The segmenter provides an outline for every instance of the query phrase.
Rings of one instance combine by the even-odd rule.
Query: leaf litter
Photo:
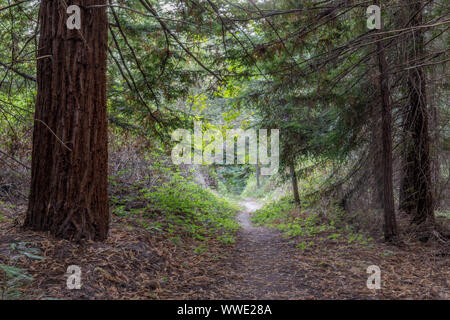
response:
[[[13,211],[0,207],[5,218],[0,225],[0,267],[0,280],[5,267],[16,272],[22,271],[28,281],[19,286],[20,295],[13,296],[20,299],[283,299],[434,299],[450,300],[450,264],[448,244],[409,242],[398,248],[381,242],[375,242],[368,246],[336,238],[314,243],[303,250],[298,248],[295,241],[285,237],[277,230],[253,226],[247,218],[256,205],[252,204],[238,216],[241,227],[233,244],[225,244],[215,240],[200,241],[183,235],[177,245],[163,234],[153,233],[138,223],[113,215],[109,239],[104,242],[86,242],[75,244],[65,240],[56,239],[45,233],[25,231],[21,228],[21,220],[25,207],[19,207]],[[66,285],[67,277],[66,271],[69,265],[79,265],[81,272],[81,290],[69,290]],[[378,265],[381,269],[381,290],[369,290],[365,283],[369,275],[366,271],[369,265]]]

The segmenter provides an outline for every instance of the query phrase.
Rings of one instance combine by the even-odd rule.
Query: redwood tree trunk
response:
[[[388,70],[383,43],[380,38],[377,44],[379,68],[380,73],[379,78],[380,91],[382,106],[382,157],[383,179],[383,197],[384,219],[384,235],[386,241],[395,241],[397,236],[397,229],[393,193],[393,184],[392,177],[393,173],[392,152],[392,121],[390,97],[390,91],[388,81]]]
[[[292,184],[294,199],[295,203],[299,206],[301,205],[300,196],[299,197],[298,187],[297,176],[295,171],[295,167],[292,163],[290,166],[290,172],[291,176]]]
[[[28,210],[25,221],[25,227],[38,231],[48,231],[55,236],[76,241],[83,239],[103,240],[107,237],[109,222],[109,210],[107,188],[107,175],[108,163],[107,140],[106,76],[107,40],[107,20],[106,7],[87,7],[106,4],[106,0],[63,1],[57,0],[42,0],[39,13],[40,25],[39,56],[37,63],[37,96],[33,137],[32,168],[32,176]],[[81,9],[81,30],[69,30],[65,24],[69,16],[66,12],[66,6],[79,5]]]

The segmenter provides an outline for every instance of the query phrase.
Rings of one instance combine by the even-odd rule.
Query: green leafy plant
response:
[[[232,243],[234,235],[238,228],[235,217],[238,208],[228,200],[216,194],[212,190],[205,189],[193,182],[191,177],[184,177],[178,172],[169,171],[165,173],[170,179],[158,186],[150,188],[146,187],[138,189],[136,196],[123,197],[119,199],[118,197],[113,198],[113,214],[122,217],[140,216],[139,222],[152,233],[168,233],[175,244],[182,240],[176,237],[182,234],[190,236],[197,240],[204,241],[211,238],[215,238],[225,243]],[[139,203],[140,207],[134,209],[135,203]]]

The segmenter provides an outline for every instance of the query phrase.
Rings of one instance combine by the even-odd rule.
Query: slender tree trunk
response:
[[[441,164],[440,159],[440,153],[442,152],[440,130],[440,113],[437,95],[441,87],[434,83],[427,88],[429,88],[427,92],[430,127],[430,145],[431,179],[431,183],[433,190],[432,194],[433,200],[434,210],[437,210],[440,206],[441,172],[440,168]],[[430,77],[434,82],[438,73],[436,66],[434,68],[430,68]]]
[[[260,167],[258,163],[256,166],[256,173],[257,187],[259,190],[260,186]]]
[[[397,237],[397,229],[393,193],[393,184],[392,179],[393,173],[392,150],[392,118],[391,111],[390,92],[388,80],[388,70],[383,43],[381,40],[377,43],[379,70],[380,74],[379,79],[380,91],[382,106],[382,156],[383,178],[383,191],[384,225],[384,236],[386,241],[395,241]]]
[[[406,131],[405,135],[408,140],[406,141],[407,149],[406,148],[408,163],[411,165],[403,175],[409,178],[406,182],[409,184],[405,188],[413,199],[413,206],[411,222],[416,225],[434,225],[433,187],[431,181],[430,141],[429,134],[429,119],[427,107],[426,84],[426,78],[423,67],[417,66],[422,63],[417,59],[424,56],[424,35],[422,29],[412,30],[414,34],[411,38],[414,43],[414,52],[411,56],[411,60],[416,60],[411,62],[413,68],[408,70],[408,89],[409,93],[408,112],[405,122],[404,130]],[[408,10],[414,15],[411,20],[411,27],[422,25],[422,21],[423,1],[417,1],[408,5]]]
[[[432,186],[434,186],[433,190],[434,210],[438,209],[440,205],[440,199],[439,197],[441,185],[440,183],[441,179],[440,158],[441,145],[440,143],[441,139],[439,129],[440,118],[440,114],[439,109],[434,100],[434,96],[436,95],[435,88],[433,89],[432,98],[430,101],[431,113],[433,138],[432,147],[431,163],[432,169]]]
[[[381,120],[381,116],[380,111],[382,109],[375,105],[371,118],[373,119],[371,143],[372,165],[372,170],[371,175],[373,180],[372,184],[373,186],[371,196],[371,206],[376,209],[382,209],[384,201],[383,196],[384,189],[383,174],[382,175],[383,169],[382,156],[383,152],[382,139]]]
[[[296,203],[299,207],[301,204],[298,188],[297,176],[295,171],[295,167],[292,163],[289,167],[290,167],[290,172],[292,183],[293,192],[295,204]]]
[[[42,0],[39,13],[40,27],[39,58],[37,62],[37,83],[38,89],[35,113],[35,122],[33,136],[32,169],[31,186],[28,209],[24,227],[39,231],[50,231],[54,236],[77,241],[81,239],[103,240],[107,237],[109,222],[109,210],[107,188],[107,174],[108,164],[107,141],[106,80],[107,34],[108,23],[105,4],[106,0],[61,1],[57,0]],[[66,25],[68,17],[66,10],[69,5],[79,5],[81,9],[81,30],[69,30]],[[94,8],[88,6],[99,6]]]

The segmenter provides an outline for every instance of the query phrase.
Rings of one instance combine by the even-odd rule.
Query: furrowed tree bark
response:
[[[409,97],[408,106],[408,113],[406,117],[404,126],[406,141],[406,158],[408,162],[404,174],[404,183],[403,190],[406,194],[405,198],[411,200],[407,203],[410,207],[412,215],[411,222],[415,225],[421,225],[425,227],[434,225],[434,216],[433,191],[431,180],[430,144],[429,131],[429,117],[427,107],[426,84],[426,76],[423,67],[417,66],[421,64],[420,57],[424,57],[424,35],[422,29],[412,30],[411,41],[414,49],[411,59],[412,68],[408,70],[407,81]],[[408,7],[412,15],[411,23],[411,27],[422,25],[423,21],[422,13],[424,1],[416,1]]]
[[[296,203],[299,207],[301,204],[298,188],[298,184],[297,177],[295,170],[295,167],[292,163],[289,167],[290,168],[290,172],[292,183],[293,192],[295,204]]]
[[[402,167],[402,173],[400,185],[399,198],[399,209],[408,214],[412,214],[416,203],[414,189],[413,185],[414,177],[414,166],[413,151],[414,147],[410,138],[404,133],[403,141],[404,145],[403,151],[404,153]],[[405,132],[407,124],[411,122],[409,120],[405,120],[403,127]],[[411,111],[408,109],[408,115]]]
[[[107,237],[109,222],[109,210],[107,188],[107,172],[108,166],[107,133],[106,82],[107,32],[108,23],[105,4],[106,0],[65,1],[55,0],[41,0],[39,16],[40,24],[39,57],[37,61],[37,96],[33,137],[32,166],[31,186],[28,209],[24,225],[27,228],[38,231],[48,231],[57,237],[78,241],[82,239],[103,240]],[[69,15],[66,11],[69,5],[79,5],[81,9],[81,30],[69,30],[66,25]]]
[[[383,198],[384,220],[384,233],[385,241],[390,242],[397,240],[397,228],[394,203],[393,190],[393,184],[392,141],[392,121],[390,95],[388,72],[388,68],[383,43],[380,35],[380,40],[377,44],[379,71],[380,72],[379,79],[380,92],[382,108],[382,152],[383,184]],[[379,5],[379,0],[375,3]]]

